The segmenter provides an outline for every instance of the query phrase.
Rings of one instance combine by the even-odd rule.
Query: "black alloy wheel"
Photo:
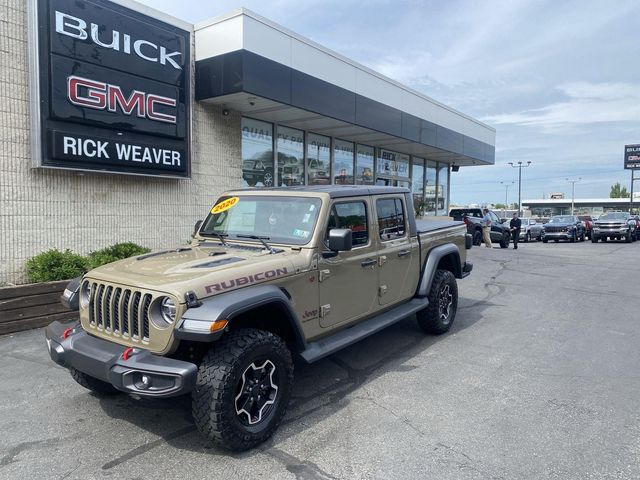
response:
[[[420,328],[425,332],[438,335],[447,332],[452,326],[457,311],[458,299],[458,290],[455,277],[452,272],[445,270],[437,270],[432,283],[428,297],[429,305],[415,314]]]
[[[273,173],[270,169],[268,169],[264,172],[263,177],[263,185],[266,187],[272,187],[274,182]]]

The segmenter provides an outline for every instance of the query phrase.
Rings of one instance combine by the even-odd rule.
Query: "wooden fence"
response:
[[[0,335],[41,327],[57,320],[61,321],[77,319],[77,312],[67,310],[60,302],[60,297],[69,281],[69,280],[0,288]]]

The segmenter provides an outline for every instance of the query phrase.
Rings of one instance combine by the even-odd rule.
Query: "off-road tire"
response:
[[[284,341],[279,337],[269,332],[255,329],[241,329],[231,332],[215,343],[204,357],[199,367],[196,385],[192,395],[192,413],[196,427],[201,434],[215,445],[232,451],[242,451],[250,449],[267,440],[275,431],[284,417],[290,397],[293,380],[293,363],[291,354]],[[275,401],[263,419],[252,425],[243,423],[237,409],[236,402],[240,387],[244,385],[243,374],[259,364],[265,364],[267,360],[272,362],[277,373]]]
[[[509,246],[510,240],[510,236],[507,236],[503,235],[503,237],[500,243],[500,247],[503,248],[508,248]]]
[[[80,385],[85,388],[99,395],[104,396],[114,395],[121,392],[110,384],[82,372],[74,368],[69,369],[72,378]]]
[[[473,238],[473,242],[474,246],[478,246],[482,244],[483,240],[483,235],[481,230],[475,230],[474,233]]]
[[[458,294],[457,283],[454,275],[450,271],[444,270],[437,270],[434,276],[430,291],[428,297],[429,305],[424,309],[417,312],[416,316],[419,327],[427,333],[439,335],[447,332],[451,327],[454,321],[457,310],[458,298]],[[445,294],[447,286],[451,296],[449,305],[445,317],[444,307],[444,299],[440,297]],[[443,300],[442,304],[439,300]]]

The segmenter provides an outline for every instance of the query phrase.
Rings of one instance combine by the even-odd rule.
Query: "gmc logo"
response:
[[[99,110],[105,110],[116,113],[120,110],[125,115],[135,115],[139,117],[161,122],[176,124],[176,116],[159,111],[159,106],[176,108],[177,103],[176,99],[134,90],[130,94],[127,98],[119,86],[70,75],[67,79],[67,96],[70,103],[77,106]]]

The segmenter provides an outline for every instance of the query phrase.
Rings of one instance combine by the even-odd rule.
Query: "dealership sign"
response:
[[[640,169],[640,144],[636,144],[634,145],[625,145],[624,169]]]
[[[35,136],[34,159],[36,166],[150,175],[179,176],[184,177],[190,174],[189,116],[191,35],[189,31],[106,0],[32,0],[31,38],[33,75],[32,88]]]

